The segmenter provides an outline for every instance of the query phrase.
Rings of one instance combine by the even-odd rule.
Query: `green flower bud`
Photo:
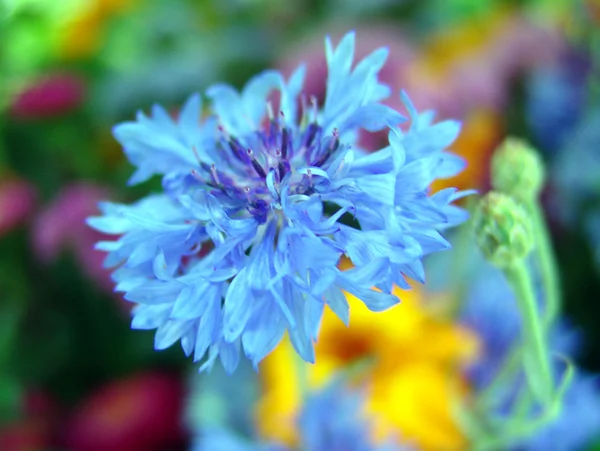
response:
[[[492,185],[495,190],[505,193],[519,200],[524,200],[535,199],[539,194],[543,185],[545,176],[544,165],[537,151],[526,142],[520,139],[512,137],[508,137],[504,141],[497,149],[492,157],[491,168],[491,173]]]
[[[476,240],[485,257],[493,264],[501,268],[509,267],[526,257],[533,247],[534,241],[531,222],[525,209],[512,198],[502,193],[494,192],[489,192],[480,201],[475,210],[473,217],[473,224],[476,236]]]

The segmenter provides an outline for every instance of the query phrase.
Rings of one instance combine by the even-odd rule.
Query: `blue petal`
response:
[[[132,329],[147,330],[155,329],[167,321],[172,307],[168,304],[161,304],[159,305],[138,305],[133,310],[133,317],[131,325]]]
[[[156,350],[162,350],[168,348],[182,337],[194,325],[194,321],[186,320],[168,320],[156,330],[154,346]]]
[[[383,174],[369,175],[361,177],[356,180],[356,185],[361,190],[377,201],[389,206],[393,206],[395,198],[395,191],[394,187],[396,179],[395,175],[391,173]]]
[[[264,115],[266,110],[266,105],[269,92],[282,85],[282,75],[276,71],[265,71],[251,79],[244,88],[242,95],[245,108],[245,115],[251,122],[252,127],[256,129],[260,126],[260,122]]]
[[[306,309],[307,299],[301,293],[287,285],[285,292],[285,297],[291,299],[292,309],[294,316],[297,320],[297,325],[295,328],[288,330],[289,336],[293,346],[297,353],[307,362],[314,363],[315,359],[314,347],[307,329],[311,329]]]
[[[378,131],[386,127],[394,127],[406,120],[402,115],[393,109],[385,105],[373,103],[364,106],[357,109],[342,122],[338,126],[340,133],[350,129],[364,128],[365,130],[373,132]]]
[[[208,301],[202,297],[207,295],[210,286],[207,282],[198,281],[198,283],[190,286],[189,285],[184,287],[174,303],[171,315],[171,319],[191,319],[200,318],[208,306]]]
[[[303,86],[306,70],[305,65],[300,65],[294,72],[290,78],[287,85],[282,87],[281,107],[280,108],[284,116],[285,123],[296,124],[297,98],[301,91]]]
[[[181,110],[178,122],[184,133],[184,135],[188,135],[192,136],[199,130],[202,107],[202,101],[199,94],[194,94],[188,98],[188,99]]]
[[[368,289],[359,288],[350,286],[344,288],[363,302],[369,310],[376,312],[380,312],[392,307],[400,302],[400,300],[397,296]]]
[[[223,312],[224,316],[224,339],[228,342],[232,342],[240,337],[252,313],[253,308],[252,301],[252,294],[250,286],[250,282],[247,277],[248,267],[242,269],[232,281],[227,291],[225,299]]]
[[[231,86],[224,84],[217,84],[210,87],[206,90],[206,94],[213,102],[212,107],[222,126],[232,134],[237,137],[244,136],[252,131],[251,124],[239,113],[244,110],[242,100],[238,92]]]
[[[217,342],[222,324],[221,315],[221,295],[208,300],[208,305],[206,310],[200,319],[197,331],[195,348],[194,351],[194,361],[198,361],[203,358],[208,348],[213,344]]]
[[[349,325],[349,305],[345,296],[339,288],[334,286],[328,289],[323,295],[327,303],[333,312],[341,319],[343,323],[347,326]]]
[[[219,356],[224,369],[228,374],[232,374],[238,366],[240,357],[240,344],[239,340],[232,343],[229,343],[222,341],[219,344]]]
[[[253,365],[256,369],[258,364],[266,355],[270,353],[281,340],[286,329],[286,323],[282,315],[273,310],[274,306],[268,302],[264,302],[263,306],[259,309],[255,310],[253,319],[250,322],[242,337],[242,342],[246,356],[252,360]]]

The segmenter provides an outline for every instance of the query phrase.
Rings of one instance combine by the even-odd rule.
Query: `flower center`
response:
[[[203,184],[211,188],[211,192],[222,204],[230,207],[230,213],[239,216],[251,215],[261,224],[266,222],[273,206],[279,205],[282,188],[287,186],[289,195],[310,195],[314,192],[313,172],[311,168],[321,168],[340,147],[338,130],[334,129],[331,136],[323,138],[323,129],[317,122],[317,108],[316,99],[312,98],[312,109],[305,108],[299,125],[287,125],[282,112],[277,119],[273,114],[271,106],[267,103],[268,119],[266,125],[248,136],[238,137],[232,135],[222,126],[218,127],[220,135],[218,145],[223,154],[224,168],[198,161],[203,173],[193,171],[193,175]],[[297,169],[304,169],[301,174]]]

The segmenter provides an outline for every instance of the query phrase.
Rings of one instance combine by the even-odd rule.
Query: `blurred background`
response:
[[[208,424],[226,424],[241,431],[271,403],[282,403],[293,389],[280,387],[272,394],[270,378],[285,377],[285,360],[265,361],[265,371],[240,370],[236,384],[224,382],[220,370],[203,377],[177,347],[155,353],[152,332],[130,331],[128,303],[113,291],[109,274],[102,266],[103,255],[92,247],[103,236],[85,226],[84,219],[97,212],[96,202],[106,199],[129,202],[161,188],[158,179],[133,187],[125,186],[132,170],[111,134],[111,127],[158,102],[175,113],[187,96],[221,80],[240,88],[249,77],[264,68],[277,68],[289,75],[301,61],[308,65],[306,92],[323,97],[326,70],[322,40],[329,33],[336,43],[347,30],[356,29],[359,58],[380,46],[388,46],[391,54],[380,76],[396,92],[405,88],[419,109],[436,109],[439,118],[457,118],[463,122],[463,131],[452,149],[470,162],[463,175],[436,185],[488,190],[488,163],[494,149],[508,134],[528,139],[539,151],[548,167],[548,181],[542,198],[558,257],[566,320],[580,335],[576,362],[586,373],[600,372],[600,12],[600,2],[593,0],[292,0],[0,0],[0,451],[160,451],[188,449],[196,430]],[[464,301],[472,280],[466,252],[452,255],[464,269],[460,285],[453,278],[433,277],[431,291],[419,290],[423,303],[449,299],[456,304]],[[331,328],[332,343],[341,340],[339,348],[320,351],[336,358],[337,367],[369,352],[368,333],[345,339]],[[259,424],[259,435],[273,437],[282,425],[280,417]],[[376,150],[383,143],[381,134],[361,137],[364,147]],[[457,337],[459,361],[471,353],[464,345],[470,339]],[[424,414],[418,424],[405,426],[419,438],[419,428],[428,428]],[[445,451],[446,445],[424,440],[421,448]],[[397,94],[387,102],[399,106]]]

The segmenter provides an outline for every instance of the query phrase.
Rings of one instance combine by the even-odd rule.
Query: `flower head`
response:
[[[524,140],[512,137],[507,137],[494,153],[491,163],[491,176],[492,186],[498,191],[507,194],[520,201],[527,201],[537,198],[544,184],[545,168],[541,158],[534,148]]]
[[[100,205],[105,216],[88,219],[92,226],[105,233],[121,235],[116,241],[99,243],[98,248],[108,251],[107,266],[121,265],[114,275],[118,290],[126,292],[126,299],[139,304],[134,311],[133,328],[157,329],[155,347],[162,350],[180,339],[185,352],[198,360],[210,355],[202,368],[210,367],[218,355],[228,372],[236,368],[241,348],[255,366],[278,344],[286,329],[298,354],[306,361],[314,362],[313,346],[325,304],[347,322],[348,308],[342,289],[360,298],[370,310],[381,311],[399,302],[392,292],[393,285],[407,287],[404,275],[423,281],[422,256],[450,247],[439,231],[465,220],[465,212],[450,203],[464,194],[450,188],[430,195],[429,186],[435,178],[452,176],[461,170],[464,161],[444,151],[459,133],[459,125],[452,120],[432,125],[432,113],[418,114],[403,94],[412,121],[405,132],[396,127],[404,117],[380,102],[390,91],[376,77],[386,58],[386,49],[374,51],[353,68],[354,34],[350,32],[334,50],[328,38],[326,52],[329,72],[324,106],[301,95],[305,68],[301,67],[286,82],[279,72],[267,71],[250,80],[241,93],[224,84],[213,86],[205,92],[212,101],[211,116],[201,121],[201,98],[192,95],[175,122],[161,107],[154,107],[152,117],[139,113],[136,121],[117,125],[114,133],[137,170],[129,182],[138,183],[156,174],[163,176],[164,194],[150,196],[131,206],[108,203]],[[354,147],[358,129],[374,131],[390,127],[389,146],[369,156]],[[336,266],[343,255],[351,260],[355,268],[343,272]],[[273,90],[281,94],[278,109],[268,101]]]
[[[526,257],[533,247],[534,239],[531,222],[524,208],[511,197],[502,193],[491,191],[481,199],[474,214],[473,225],[476,240],[482,252],[488,260],[498,267],[504,267],[509,266]]]

